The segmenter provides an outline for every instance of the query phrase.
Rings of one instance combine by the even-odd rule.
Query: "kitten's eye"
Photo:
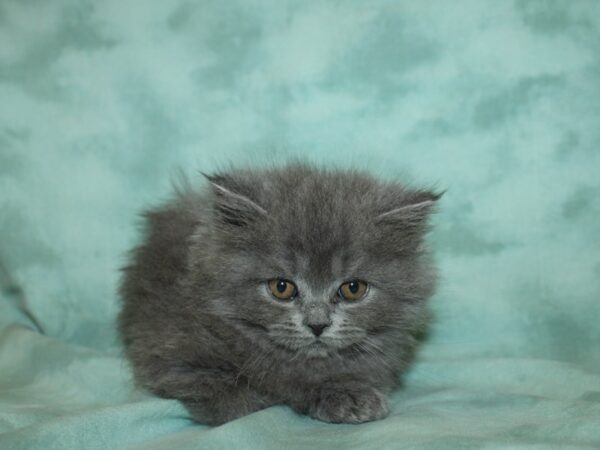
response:
[[[338,295],[345,300],[351,301],[355,301],[361,299],[365,294],[367,289],[367,285],[365,282],[358,280],[352,280],[342,284],[338,290]]]
[[[296,296],[297,290],[296,286],[292,282],[282,279],[273,279],[268,281],[269,288],[273,296],[280,300],[288,300]]]

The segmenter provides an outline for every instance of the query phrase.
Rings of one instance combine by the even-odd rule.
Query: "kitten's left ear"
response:
[[[238,227],[242,227],[247,225],[254,221],[258,217],[268,215],[267,211],[261,206],[246,195],[241,185],[232,178],[222,175],[208,175],[202,172],[200,173],[210,182],[214,198],[214,205],[216,216],[221,223]]]
[[[398,195],[399,199],[392,206],[388,205],[385,210],[377,215],[374,220],[376,224],[391,226],[396,229],[412,234],[411,232],[421,232],[425,231],[427,220],[430,215],[435,209],[437,201],[441,198],[445,191],[437,193],[432,191],[420,190],[414,191],[403,192]]]

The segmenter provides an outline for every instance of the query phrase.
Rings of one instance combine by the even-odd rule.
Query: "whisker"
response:
[[[384,352],[382,348],[370,339],[367,338],[360,343],[358,345],[371,355],[388,367],[390,370],[394,370],[392,366],[389,364],[385,358],[383,358]]]
[[[237,385],[241,376],[246,375],[256,370],[267,358],[269,356],[268,353],[262,352],[248,358],[244,363],[240,369],[233,384]],[[248,376],[248,384],[250,380]]]
[[[271,325],[269,328],[272,330],[293,331],[295,331],[298,329],[295,327],[291,327],[279,325],[275,324],[276,325]]]
[[[297,332],[293,333],[286,333],[270,332],[270,336],[277,339],[285,339],[289,338],[294,339],[303,339],[303,335],[302,334]],[[304,339],[306,339],[305,336]]]
[[[365,331],[361,328],[357,327],[343,326],[338,327],[339,331],[350,332],[354,331],[359,332],[363,332]]]

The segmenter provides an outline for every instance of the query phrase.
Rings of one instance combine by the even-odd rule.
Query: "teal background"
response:
[[[54,2],[2,0],[0,4],[0,253],[3,294],[0,304],[0,449],[37,448],[391,448],[598,448],[600,442],[600,1],[346,1],[178,1],[168,2],[59,0]],[[235,164],[282,162],[296,155],[326,166],[360,166],[384,178],[397,178],[448,189],[430,237],[442,274],[440,289],[431,304],[436,316],[431,335],[403,388],[393,396],[393,412],[386,420],[354,426],[326,424],[296,415],[285,407],[271,408],[214,429],[192,423],[180,404],[135,391],[112,324],[119,308],[115,288],[126,251],[139,239],[136,212],[169,196],[169,181],[180,167],[189,174]],[[22,298],[13,286],[22,286],[30,312],[44,329],[42,334],[23,311]]]

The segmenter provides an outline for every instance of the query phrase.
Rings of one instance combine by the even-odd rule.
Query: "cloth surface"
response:
[[[0,262],[0,449],[390,448],[520,448],[527,449],[600,447],[600,5],[597,1],[412,2],[180,1],[164,2],[59,0],[54,2],[3,0],[0,4]],[[135,389],[113,325],[120,306],[115,287],[128,249],[139,240],[136,212],[169,196],[169,181],[180,167],[192,177],[196,169],[208,172],[232,162],[240,164],[282,161],[299,156],[325,166],[358,166],[379,175],[447,189],[430,238],[443,279],[431,304],[435,317],[429,337],[402,388],[392,395],[392,414],[384,420],[358,425],[331,425],[300,416],[281,405],[214,428],[195,424],[177,401],[159,399]]]

